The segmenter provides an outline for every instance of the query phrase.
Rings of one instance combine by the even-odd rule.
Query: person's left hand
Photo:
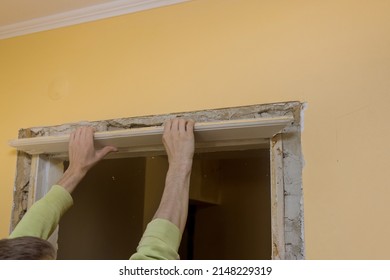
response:
[[[70,193],[72,193],[79,183],[84,177],[89,170],[98,162],[105,157],[108,153],[113,152],[118,150],[115,147],[107,146],[100,150],[96,150],[94,144],[94,129],[91,127],[80,127],[70,135],[69,144],[69,166],[57,184],[61,186]]]
[[[96,150],[94,144],[94,134],[95,130],[91,127],[80,127],[70,135],[69,144],[69,159],[70,163],[69,168],[71,170],[78,171],[83,173],[87,173],[95,164],[105,157],[108,153],[113,152],[118,150],[115,147],[107,146],[100,150]]]

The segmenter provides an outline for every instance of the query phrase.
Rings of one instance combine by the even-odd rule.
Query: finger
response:
[[[92,127],[85,127],[84,132],[84,137],[85,137],[84,139],[89,145],[94,146],[93,141],[94,143],[94,128]]]
[[[70,134],[69,139],[69,145],[73,143],[75,139],[76,131],[74,131]]]
[[[174,120],[173,118],[171,130],[173,132],[178,132],[179,130],[179,120],[180,119],[176,118]]]
[[[97,159],[99,160],[103,159],[106,155],[112,152],[115,152],[119,150],[115,147],[111,146],[105,146],[104,148],[96,152]]]
[[[76,133],[76,138],[79,142],[84,140],[85,138],[86,131],[86,127],[82,127],[78,128],[78,129]]]
[[[195,121],[191,119],[189,119],[188,121],[187,119],[186,127],[186,131],[189,133],[193,133],[194,128],[195,124]]]
[[[93,130],[89,127],[83,126],[78,129],[76,137],[78,145],[82,146],[87,148],[92,146],[93,148]]]
[[[179,132],[184,134],[186,131],[186,126],[187,120],[183,119],[179,119],[178,128]]]
[[[164,133],[167,133],[171,130],[172,122],[171,120],[167,120],[164,125]]]
[[[78,144],[80,141],[82,133],[82,127],[78,127],[73,133],[73,137],[72,142],[73,145],[78,145]]]

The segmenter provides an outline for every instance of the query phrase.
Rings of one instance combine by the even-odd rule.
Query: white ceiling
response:
[[[95,5],[110,2],[117,1],[115,0],[0,0],[0,26],[3,26],[18,23],[29,20],[70,11]]]

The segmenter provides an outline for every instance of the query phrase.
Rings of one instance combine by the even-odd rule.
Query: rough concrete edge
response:
[[[27,211],[27,206],[28,196],[30,189],[30,179],[31,161],[32,157],[26,153],[18,151],[17,154],[16,169],[16,173],[14,181],[13,198],[9,230],[10,234]],[[23,138],[30,137],[31,135],[29,128],[23,130],[19,130],[18,138]]]
[[[72,130],[81,125],[89,125],[94,127],[98,131],[110,131],[133,128],[146,127],[161,126],[165,121],[174,117],[180,117],[191,118],[198,122],[241,119],[250,118],[263,118],[275,116],[284,116],[292,114],[294,107],[301,103],[297,101],[292,101],[290,102],[285,102],[265,104],[250,105],[237,107],[203,110],[188,112],[179,112],[167,114],[142,116],[95,121],[82,121],[75,123],[67,123],[59,125],[42,127],[32,127],[27,129],[32,132],[30,137],[51,136],[69,134]]]
[[[285,204],[285,237],[286,259],[304,259],[305,257],[304,227],[302,179],[302,168],[303,164],[302,157],[301,136],[302,110],[302,104],[298,104],[294,110],[294,122],[292,125],[285,128],[283,136],[283,144],[284,158],[283,162],[284,170]]]
[[[302,147],[301,148],[301,159],[302,163],[301,172],[302,188],[301,201],[300,200],[301,206],[302,219],[301,228],[301,238],[303,241],[303,247],[302,251],[303,253],[303,257],[306,258],[306,248],[304,240],[305,240],[304,219],[304,201],[303,180],[303,170],[306,164],[306,162],[303,154]],[[307,102],[303,102],[301,106],[300,115],[300,139],[301,139],[303,131],[304,131],[304,115],[309,106]],[[301,141],[301,147],[302,145],[302,139]]]

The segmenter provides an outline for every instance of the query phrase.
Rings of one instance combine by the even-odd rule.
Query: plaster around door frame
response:
[[[100,121],[74,123],[56,126],[21,129],[19,133],[19,142],[30,142],[37,143],[46,139],[65,139],[77,127],[81,125],[89,125],[95,127],[98,137],[108,136],[118,140],[113,135],[131,134],[135,131],[153,131],[157,133],[162,133],[161,126],[165,120],[175,117],[193,118],[199,127],[195,127],[195,136],[200,135],[202,127],[211,127],[211,135],[213,128],[209,124],[217,124],[214,129],[219,129],[218,123],[225,125],[233,123],[247,123],[254,119],[260,123],[278,119],[285,120],[284,128],[269,136],[264,136],[259,130],[249,134],[261,135],[256,139],[250,139],[246,136],[237,140],[222,141],[218,140],[202,143],[197,146],[197,151],[237,150],[251,148],[266,147],[270,149],[271,191],[271,211],[272,259],[304,259],[303,212],[302,179],[301,128],[301,112],[303,104],[299,102],[280,103],[248,106],[161,115],[139,117]],[[18,151],[13,205],[10,230],[12,231],[30,206],[36,201],[44,196],[52,185],[57,182],[63,173],[63,163],[67,156],[63,149],[46,152],[42,150],[28,151]],[[122,147],[121,152],[115,155],[118,157],[144,156],[163,153],[162,145],[155,144],[143,147],[134,153],[130,147]],[[49,240],[56,245],[58,234],[58,229]]]

